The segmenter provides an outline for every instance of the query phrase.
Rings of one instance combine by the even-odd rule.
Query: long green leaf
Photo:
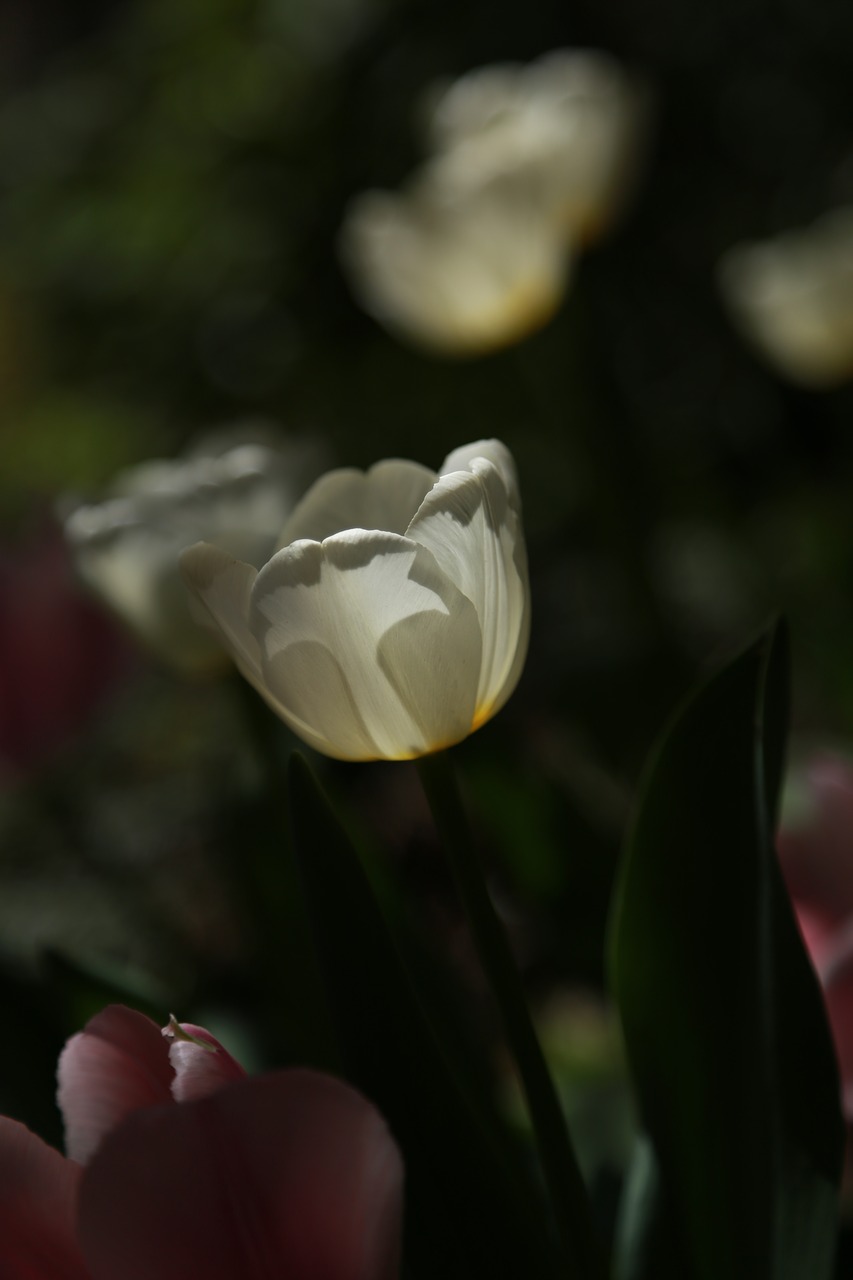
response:
[[[770,838],[783,771],[787,694],[787,656],[784,632],[776,627],[703,688],[676,719],[656,753],[646,779],[623,864],[611,928],[611,974],[643,1120],[654,1146],[666,1199],[684,1244],[691,1280],[822,1280],[830,1275],[834,1232],[834,1190],[841,1154],[838,1084],[821,998],[791,915]]]

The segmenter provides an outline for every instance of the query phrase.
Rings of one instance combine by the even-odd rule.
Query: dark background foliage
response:
[[[273,996],[253,980],[251,931],[232,891],[233,851],[255,840],[248,816],[261,778],[237,686],[184,686],[134,651],[75,590],[66,567],[44,567],[63,494],[94,495],[120,465],[176,452],[206,426],[257,418],[323,441],[334,462],[359,465],[394,454],[436,465],[454,445],[495,434],[513,449],[521,472],[533,582],[534,633],[522,686],[499,719],[459,749],[460,764],[522,961],[568,1081],[597,1080],[576,1120],[602,1149],[619,1057],[590,997],[603,988],[603,931],[628,807],[647,749],[676,700],[781,608],[791,619],[797,740],[846,742],[853,732],[853,535],[850,523],[853,399],[850,387],[814,393],[787,384],[744,346],[721,305],[715,274],[720,253],[740,239],[770,235],[853,199],[853,9],[843,0],[668,0],[509,4],[467,0],[127,0],[121,4],[5,3],[0,14],[0,657],[0,951],[3,1005],[21,1050],[0,1077],[0,1106],[53,1134],[52,1055],[100,997],[119,990],[161,1012],[181,1001],[245,1033],[258,1061],[297,1055],[298,1034],[269,1028]],[[552,324],[517,347],[473,362],[439,360],[397,343],[356,306],[338,264],[334,242],[347,201],[364,187],[397,185],[424,154],[417,113],[431,82],[492,61],[525,60],[558,46],[604,47],[645,77],[655,93],[650,143],[631,206],[611,235],[580,258],[564,305]],[[477,1008],[477,1032],[494,1030],[414,778],[397,766],[345,767],[320,765],[384,879],[392,915],[415,924],[426,949],[420,960],[451,1020]],[[94,667],[110,681],[77,709]],[[452,1000],[449,973],[466,976]]]

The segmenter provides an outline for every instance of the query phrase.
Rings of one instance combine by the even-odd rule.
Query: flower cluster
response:
[[[612,58],[599,52],[560,49],[526,66],[508,64],[474,70],[433,96],[429,134],[434,153],[401,194],[371,191],[357,197],[349,208],[341,233],[341,252],[355,290],[366,309],[391,330],[417,344],[445,354],[478,355],[518,340],[548,320],[562,299],[575,251],[602,233],[621,204],[637,166],[647,115],[646,95]]]
[[[530,622],[529,590],[518,484],[512,456],[501,442],[486,439],[453,450],[436,473],[414,461],[386,460],[365,473],[346,468],[323,475],[293,508],[291,487],[281,480],[280,460],[260,446],[245,446],[222,457],[140,467],[124,482],[125,496],[74,512],[66,527],[83,575],[174,664],[185,668],[230,654],[239,669],[294,732],[321,752],[347,760],[406,759],[437,751],[464,738],[496,714],[515,688],[526,656]]]
[[[3,1275],[13,1280],[180,1280],[196,1275],[219,1280],[287,1275],[328,1280],[393,1280],[398,1275],[402,1216],[402,1161],[382,1118],[361,1095],[334,1078],[303,1070],[278,1071],[252,1079],[205,1029],[173,1021],[161,1032],[151,1020],[123,1006],[109,1006],[68,1042],[60,1058],[58,1100],[65,1120],[67,1157],[63,1157],[19,1122],[0,1116],[0,1225],[3,1241]]]

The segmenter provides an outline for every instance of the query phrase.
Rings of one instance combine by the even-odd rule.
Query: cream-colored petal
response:
[[[540,116],[552,123],[554,154],[560,177],[555,189],[557,214],[568,233],[585,244],[597,238],[619,213],[633,188],[646,152],[653,105],[648,87],[602,50],[557,50],[533,62],[528,69],[528,90]]]
[[[470,471],[472,462],[477,458],[484,458],[493,463],[500,472],[513,506],[519,511],[521,505],[517,471],[513,457],[508,448],[499,440],[493,438],[480,440],[458,447],[449,454],[439,468],[440,475],[455,471]]]
[[[237,560],[226,552],[207,543],[200,542],[186,549],[180,557],[180,570],[185,584],[208,612],[224,645],[245,678],[264,693],[259,647],[248,626],[249,602],[252,587],[258,571],[252,566]]]
[[[556,224],[576,243],[591,240],[613,219],[633,181],[643,152],[649,114],[648,94],[644,88],[609,55],[595,50],[559,49],[523,67],[511,64],[474,69],[433,97],[431,128],[433,143],[451,165],[456,182],[463,185],[481,184],[501,173],[518,173],[549,210]]]
[[[739,328],[784,375],[807,386],[829,387],[853,378],[853,208],[835,210],[810,226],[764,242],[738,245],[723,256],[718,272],[721,291]]]
[[[362,305],[384,325],[406,339],[446,355],[478,356],[520,340],[549,320],[562,299],[570,269],[570,253],[563,236],[526,181],[504,171],[475,186],[457,181],[456,166],[440,157],[425,165],[402,194],[367,192],[352,202],[342,228],[340,246],[343,262]]]
[[[432,91],[429,116],[427,122],[429,140],[434,150],[443,151],[453,146],[466,137],[479,135],[485,130],[498,126],[518,111],[524,104],[524,66],[518,63],[502,63],[476,68],[455,79],[435,86]]]
[[[279,542],[279,549],[297,540],[319,541],[347,529],[373,529],[403,534],[424,497],[437,478],[433,471],[412,461],[392,459],[378,463],[365,472],[352,468],[334,470],[319,478],[297,505],[286,523]]]
[[[472,729],[481,657],[481,632],[472,603],[442,574],[428,550],[397,534],[356,529],[338,534],[322,542],[297,541],[276,554],[258,576],[252,595],[250,624],[259,641],[265,682],[292,728],[328,754],[346,759],[404,759],[424,754],[464,738]]]
[[[530,625],[530,605],[525,543],[519,514],[499,468],[485,457],[472,459],[469,470],[444,474],[423,503],[408,532],[408,536],[431,551],[442,571],[475,606],[482,633],[483,656],[477,694],[476,725],[482,724],[499,710],[512,692],[520,676],[526,654]]]
[[[261,445],[243,444],[220,456],[201,455],[185,459],[148,461],[119,474],[112,488],[117,497],[90,510],[99,515],[103,525],[112,520],[116,526],[132,524],[151,530],[164,540],[168,538],[178,553],[201,538],[213,542],[239,559],[258,565],[271,554],[276,536],[296,500],[294,482],[281,455]]]
[[[186,672],[226,666],[220,642],[197,626],[196,616],[187,606],[187,595],[177,567],[181,551],[204,538],[239,560],[258,565],[270,556],[278,533],[296,497],[282,458],[266,447],[245,444],[221,456],[152,461],[123,472],[113,484],[113,497],[99,504],[77,508],[66,522],[66,532],[82,577],[138,636],[166,661]]]
[[[179,552],[192,538],[177,537],[172,529],[149,526],[123,514],[125,504],[119,499],[99,507],[81,507],[66,522],[66,534],[81,578],[128,627],[156,654],[182,671],[213,669],[225,662],[220,643],[212,636],[199,629],[190,612],[177,568]]]

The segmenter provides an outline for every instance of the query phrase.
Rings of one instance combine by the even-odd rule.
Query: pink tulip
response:
[[[821,984],[840,1068],[843,1106],[849,1124],[853,1124],[853,765],[840,758],[826,755],[814,758],[802,775],[806,805],[801,820],[784,825],[777,841],[781,865],[807,949]]]
[[[396,1146],[379,1114],[364,1098],[342,1082],[307,1070],[287,1070],[250,1079],[208,1031],[173,1021],[163,1032],[141,1014],[111,1005],[68,1042],[59,1061],[59,1100],[65,1121],[69,1156],[64,1158],[15,1121],[0,1116],[0,1274],[6,1280],[181,1280],[202,1275],[208,1280],[393,1280],[398,1274],[402,1215],[402,1162]]]

